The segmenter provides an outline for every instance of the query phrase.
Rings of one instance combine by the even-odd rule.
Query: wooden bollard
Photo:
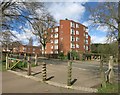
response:
[[[28,70],[28,76],[32,75],[31,74],[31,68],[30,57],[28,55],[28,61],[27,62],[28,66],[27,64]]]
[[[67,82],[67,86],[71,86],[72,74],[72,62],[68,62],[68,77]]]
[[[100,68],[101,80],[102,81],[101,85],[102,87],[106,87],[106,83],[104,70],[103,67],[103,59],[101,58],[100,64]]]
[[[42,64],[42,80],[45,81],[46,81],[47,74],[46,73],[46,63],[44,61]]]
[[[39,65],[37,63],[37,54],[35,54],[35,65]]]
[[[111,70],[108,76],[109,80],[108,78],[109,81],[107,82],[113,83],[114,74],[113,67],[113,56],[111,56],[110,55],[109,63],[108,67],[109,65],[108,69],[110,70],[111,68]]]
[[[6,54],[6,71],[8,68],[8,54]]]

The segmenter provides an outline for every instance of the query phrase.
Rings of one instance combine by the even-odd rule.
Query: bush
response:
[[[65,59],[66,59],[66,57],[63,52],[62,52],[58,54],[58,58],[62,60]]]
[[[78,52],[74,51],[69,52],[71,53],[71,58],[74,60],[79,60],[79,56]]]

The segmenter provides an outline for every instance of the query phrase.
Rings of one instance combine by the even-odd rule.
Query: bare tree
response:
[[[96,27],[100,26],[104,26],[108,27],[109,31],[108,32],[108,36],[107,34],[108,39],[117,39],[119,44],[118,47],[119,45],[119,52],[118,63],[120,63],[120,1],[118,2],[105,2],[97,3],[99,4],[95,7],[91,7],[88,5],[87,7],[89,11],[91,16],[90,15],[89,21],[90,19],[93,23],[92,22],[92,26],[98,26]]]
[[[14,0],[5,0],[2,2],[0,2],[0,6],[1,16],[0,14],[1,22],[3,23],[0,23],[0,27],[1,25],[3,29],[10,29],[15,27],[15,26],[11,24],[16,20],[18,22],[23,24],[27,22],[25,21],[31,22],[31,19],[33,22],[33,20],[38,18],[39,16],[36,11],[37,9],[41,9],[42,11],[43,3],[39,2],[18,2]]]
[[[50,40],[50,36],[51,32],[50,34],[52,28],[53,28],[56,22],[52,16],[46,11],[47,12],[44,11],[40,19],[35,22],[34,23],[32,26],[34,29],[33,34],[37,36],[39,41],[43,47],[44,51],[44,57],[45,55],[45,51],[46,45]]]

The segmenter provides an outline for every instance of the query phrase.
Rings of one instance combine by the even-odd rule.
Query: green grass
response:
[[[120,85],[120,84],[115,83],[113,84],[108,84],[107,82],[106,87],[104,87],[100,88],[102,87],[98,88],[98,93],[118,93],[118,85]]]
[[[0,71],[6,71],[6,67],[4,62],[2,63],[0,63]]]

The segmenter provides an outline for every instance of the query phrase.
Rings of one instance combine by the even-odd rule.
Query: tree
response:
[[[34,29],[33,34],[37,36],[39,41],[43,47],[44,51],[44,57],[45,55],[45,51],[46,45],[49,41],[50,43],[50,36],[52,29],[54,26],[56,22],[52,16],[46,11],[45,10],[42,14],[41,18],[39,20],[35,20],[37,21],[33,23],[35,24],[32,25],[33,29]]]
[[[118,63],[120,63],[120,1],[118,2],[103,2],[99,3],[96,7],[88,7],[88,11],[89,10],[91,16],[90,16],[89,20],[90,20],[94,23],[91,25],[98,26],[96,27],[101,26],[107,26],[109,30],[108,33],[108,39],[117,39],[119,46],[118,44],[119,48],[119,52]]]
[[[21,26],[23,23],[23,27],[25,22],[26,24],[26,21],[30,22],[34,20],[34,19],[38,19],[39,16],[37,12],[36,11],[37,9],[41,9],[41,11],[43,6],[42,4],[44,3],[38,2],[16,2],[13,0],[3,0],[5,1],[1,1],[0,4],[0,10],[2,13],[0,16],[2,18],[1,21],[3,23],[0,23],[0,27],[1,25],[3,29],[11,29],[16,28],[14,27],[16,26],[11,24],[15,22],[14,21],[21,23],[22,23]]]

